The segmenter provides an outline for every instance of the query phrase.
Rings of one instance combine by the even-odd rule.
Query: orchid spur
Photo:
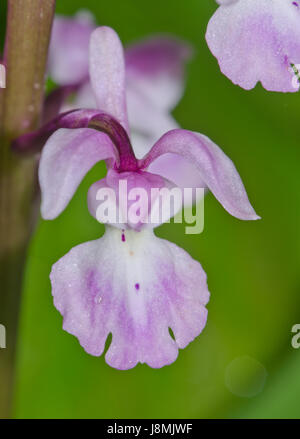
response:
[[[220,6],[210,20],[207,28],[206,39],[210,50],[218,60],[222,72],[234,83],[247,90],[252,89],[260,81],[263,87],[269,91],[288,92],[295,92],[299,90],[300,46],[300,2],[291,0],[218,0]]]
[[[80,343],[89,354],[99,357],[103,352],[108,335],[112,333],[112,341],[105,355],[106,362],[112,367],[123,370],[132,368],[138,363],[145,363],[154,368],[159,368],[175,361],[179,348],[184,348],[202,331],[206,324],[209,295],[205,274],[200,264],[174,244],[155,236],[153,230],[156,225],[139,223],[135,226],[128,223],[121,226],[107,223],[105,235],[98,240],[78,245],[54,264],[50,275],[55,306],[63,316],[63,329],[77,337]],[[91,82],[98,106],[98,110],[77,110],[62,114],[36,132],[27,135],[15,142],[15,148],[24,149],[28,144],[37,145],[46,140],[41,156],[39,174],[42,197],[42,216],[46,219],[54,219],[65,209],[87,171],[100,160],[106,160],[108,171],[106,177],[91,186],[88,196],[89,212],[95,217],[98,204],[95,194],[100,187],[116,189],[120,180],[125,180],[132,188],[143,188],[148,192],[154,188],[171,187],[184,184],[184,175],[175,174],[172,182],[151,171],[151,167],[161,159],[172,164],[172,158],[178,155],[186,161],[186,167],[203,182],[231,215],[244,220],[254,220],[258,218],[249,201],[242,182],[231,160],[210,140],[204,135],[181,129],[174,129],[163,135],[142,159],[136,159],[131,145],[126,104],[126,75],[123,49],[117,34],[107,26],[95,29],[91,37],[89,57]]]

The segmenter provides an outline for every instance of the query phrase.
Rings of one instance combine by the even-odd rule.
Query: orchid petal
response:
[[[178,187],[182,189],[189,188],[195,189],[200,188],[207,188],[201,177],[197,168],[183,157],[177,154],[168,153],[159,157],[149,165],[148,170],[151,173],[159,175],[172,182]],[[134,130],[131,135],[131,139],[134,152],[137,158],[142,159],[150,150],[152,146],[157,140],[149,135],[144,135],[140,132],[136,133]],[[184,206],[190,206],[195,204],[196,199],[194,196],[189,199],[185,196],[184,200]],[[176,125],[175,120],[173,125]]]
[[[90,42],[90,53],[89,66],[91,83],[94,91],[98,108],[110,114],[118,120],[128,133],[128,123],[126,103],[125,78],[125,65],[123,48],[119,38],[115,31],[108,27],[98,27],[92,34]]]
[[[88,78],[88,49],[90,37],[95,25],[93,17],[89,16],[86,14],[77,14],[74,19],[61,16],[57,16],[54,20],[49,51],[49,60],[48,65],[50,77],[60,85],[65,85],[76,84],[81,82]]]
[[[254,87],[259,80],[265,89],[272,91],[295,92],[300,88],[297,79],[297,72],[292,69],[295,65],[297,71],[300,64],[300,3],[289,0],[239,0],[219,7],[209,22],[206,35],[206,40],[211,51],[218,60],[222,72],[236,84],[248,90]]]
[[[149,172],[160,175],[166,179],[174,183],[178,187],[183,190],[186,188],[196,189],[199,188],[206,188],[206,185],[201,177],[199,170],[195,167],[194,163],[187,161],[185,157],[179,156],[181,155],[171,153],[167,153],[159,157],[153,162],[149,165],[148,170]],[[188,206],[195,203],[196,200],[194,196],[190,199],[185,199],[184,205]]]
[[[158,109],[168,111],[174,108],[182,96],[184,89],[184,68],[186,63],[192,56],[192,47],[185,42],[173,37],[154,37],[126,48],[126,68],[128,88],[136,91]]]
[[[82,244],[74,248],[53,266],[51,274],[52,291],[55,306],[63,316],[63,329],[76,336],[83,347],[90,355],[99,356],[103,353],[107,336],[112,333],[112,341],[105,357],[108,365],[121,370],[133,368],[137,363],[147,363],[150,367],[157,368],[170,364],[177,358],[179,348],[183,348],[201,333],[206,323],[207,313],[205,306],[209,299],[205,273],[199,263],[195,261],[183,250],[173,244],[155,237],[151,231],[136,232],[126,231],[124,240],[122,231],[108,227],[104,237],[98,240]],[[170,336],[169,327],[173,332],[175,340]]]
[[[76,129],[78,130],[66,129],[60,129],[53,134],[47,142],[42,152],[39,169],[39,176],[42,198],[41,212],[44,219],[54,219],[64,210],[71,199],[80,183],[86,174],[98,161],[108,159],[117,160],[117,154],[114,145],[107,134],[103,133],[87,128]]]
[[[254,220],[259,218],[253,209],[248,199],[244,186],[236,169],[232,161],[225,155],[221,149],[208,138],[203,135],[180,129],[171,131],[163,136],[153,147],[146,157],[140,161],[140,165],[141,169],[146,169],[159,157],[169,153],[177,154],[184,158],[198,170],[201,179],[227,211],[232,215],[238,218],[246,220]]]

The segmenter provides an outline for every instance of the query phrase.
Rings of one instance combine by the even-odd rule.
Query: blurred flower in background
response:
[[[219,2],[220,6],[210,20],[207,29],[206,38],[209,48],[218,60],[222,72],[236,84],[248,90],[253,88],[259,80],[265,89],[270,91],[289,92],[299,91],[299,73],[296,66],[300,63],[300,2],[289,0],[224,0]],[[294,81],[295,76],[298,81]]]

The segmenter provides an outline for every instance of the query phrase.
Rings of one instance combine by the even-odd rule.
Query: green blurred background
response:
[[[130,371],[117,371],[106,365],[103,357],[95,358],[85,353],[75,338],[62,330],[62,318],[53,306],[49,278],[51,265],[78,243],[100,237],[104,229],[88,214],[86,196],[89,185],[104,175],[104,165],[98,165],[89,173],[69,207],[57,220],[50,222],[40,221],[29,250],[23,296],[18,354],[17,381],[14,402],[14,416],[20,418],[205,418],[300,417],[300,352],[291,346],[291,326],[300,322],[299,229],[300,182],[299,178],[300,160],[300,94],[286,95],[266,92],[260,85],[253,91],[247,92],[235,86],[221,74],[216,61],[209,51],[204,38],[207,23],[217,6],[213,0],[154,0],[150,1],[116,0],[112,3],[99,0],[57,0],[57,13],[72,14],[83,7],[92,11],[99,23],[115,27],[125,45],[151,33],[172,33],[193,42],[197,56],[189,66],[187,88],[184,98],[174,112],[175,117],[184,128],[204,133],[213,139],[234,161],[243,179],[251,201],[262,220],[258,222],[242,222],[228,215],[210,193],[205,200],[205,229],[202,235],[184,235],[184,225],[165,225],[157,230],[157,234],[174,242],[185,249],[200,262],[207,273],[211,295],[207,325],[203,333],[185,349],[180,352],[178,360],[170,366],[155,371],[143,364]],[[1,2],[1,24],[5,21],[4,2]]]

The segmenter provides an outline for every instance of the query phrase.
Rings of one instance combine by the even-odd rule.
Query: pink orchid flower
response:
[[[106,224],[106,232],[102,238],[76,246],[53,266],[50,275],[55,306],[63,316],[63,329],[77,337],[80,343],[89,354],[99,357],[103,352],[108,335],[112,333],[112,341],[105,356],[106,362],[111,366],[121,370],[132,368],[138,363],[145,363],[156,369],[175,361],[179,348],[184,348],[202,331],[206,324],[209,295],[205,274],[200,264],[174,244],[155,236],[153,230],[157,224],[141,224],[137,226],[127,223],[120,228],[114,224]],[[175,155],[186,161],[186,168],[197,175],[231,215],[244,220],[254,220],[258,218],[249,202],[245,189],[233,163],[222,150],[204,135],[181,129],[174,129],[163,135],[142,159],[136,159],[131,144],[127,112],[125,60],[122,45],[116,33],[108,27],[100,27],[93,31],[90,43],[89,57],[91,82],[98,106],[98,110],[75,110],[59,116],[37,132],[29,134],[18,140],[15,146],[20,149],[46,141],[41,156],[39,174],[42,197],[42,216],[46,219],[54,219],[65,209],[86,173],[100,160],[106,160],[108,170],[107,177],[91,186],[88,196],[88,204],[91,215],[95,217],[98,205],[95,194],[98,188],[108,188],[116,190],[119,182],[125,180],[131,188],[143,188],[147,193],[154,188],[170,188],[177,184],[183,184],[184,177],[175,172],[172,183],[150,169],[162,158],[172,163]]]
[[[207,27],[206,40],[211,51],[218,60],[222,72],[234,83],[247,90],[252,89],[260,81],[265,89],[270,91],[295,92],[299,90],[300,46],[300,2],[289,0],[218,0],[220,6],[212,17]]]

